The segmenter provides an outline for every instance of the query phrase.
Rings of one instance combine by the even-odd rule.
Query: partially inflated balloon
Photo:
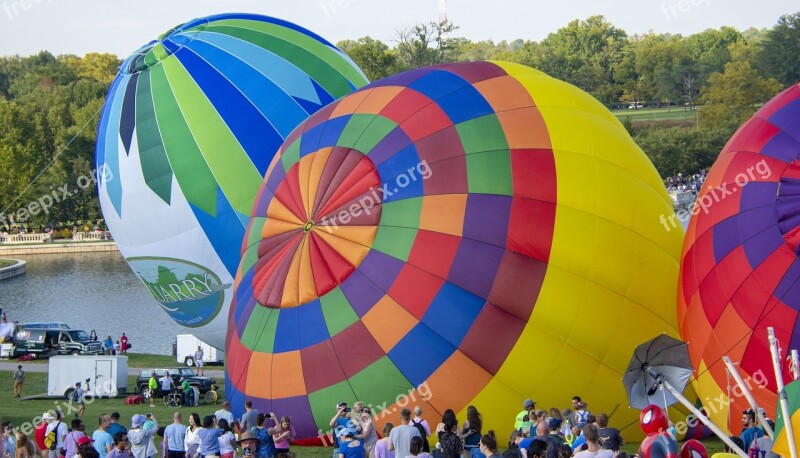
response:
[[[322,38],[291,23],[260,15],[226,14],[190,21],[140,49],[124,62],[110,89],[100,123],[96,152],[97,166],[104,171],[98,191],[105,219],[123,255],[157,301],[174,320],[211,345],[221,348],[224,344],[227,311],[232,295],[233,278],[240,259],[240,247],[260,183],[272,158],[288,134],[307,117],[329,103],[366,84],[365,76],[343,53]]]
[[[505,435],[528,396],[545,406],[565,404],[575,393],[585,396],[593,411],[616,411],[615,422],[624,426],[639,415],[629,409],[621,379],[635,346],[664,331],[676,335],[674,292],[682,233],[665,231],[658,218],[673,211],[659,175],[616,118],[589,94],[528,67],[507,63],[475,62],[414,70],[379,81],[325,108],[306,121],[287,139],[266,175],[247,235],[231,313],[227,345],[227,395],[238,413],[247,398],[260,410],[290,415],[299,438],[313,438],[328,426],[337,402],[360,400],[374,408],[379,427],[388,420],[397,424],[399,407],[420,405],[430,419],[451,408],[461,412],[472,403],[482,411],[484,422]]]
[[[800,258],[800,108],[800,84],[786,90],[760,109],[729,141],[713,166],[697,199],[697,215],[691,219],[684,245],[678,297],[678,315],[682,337],[688,341],[693,364],[699,372],[696,388],[710,415],[720,425],[728,424],[729,411],[731,430],[741,429],[740,412],[751,407],[737,385],[727,376],[722,357],[726,355],[739,364],[740,373],[760,406],[771,412],[776,408],[776,386],[767,337],[767,327],[773,327],[783,351],[800,346]],[[787,370],[783,376],[791,381]]]

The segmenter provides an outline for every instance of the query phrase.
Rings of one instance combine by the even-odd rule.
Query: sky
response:
[[[369,36],[379,39],[392,46],[397,30],[418,23],[438,20],[439,0],[281,0],[0,0],[0,55],[32,55],[43,49],[55,54],[85,54],[89,52],[108,52],[124,57],[164,32],[191,19],[222,12],[245,12],[269,15],[294,22],[315,32],[332,42]],[[574,19],[600,14],[630,34],[653,32],[687,35],[727,24],[742,30],[752,27],[770,29],[781,15],[800,11],[797,0],[762,0],[757,2],[738,0],[450,0],[447,4],[448,18],[461,29],[454,34],[474,41],[491,39],[495,41],[521,39],[538,41]]]

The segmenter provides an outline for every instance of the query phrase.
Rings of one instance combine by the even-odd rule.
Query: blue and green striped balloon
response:
[[[107,224],[125,258],[168,314],[211,345],[223,348],[227,311],[243,238],[261,181],[276,151],[292,130],[309,116],[335,100],[369,83],[359,68],[339,49],[314,33],[284,20],[249,14],[223,14],[190,21],[153,40],[124,61],[108,93],[99,126],[96,151],[97,166],[103,170],[99,182],[100,201]]]

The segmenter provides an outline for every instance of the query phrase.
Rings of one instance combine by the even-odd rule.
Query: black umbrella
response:
[[[688,350],[687,343],[663,334],[636,348],[623,380],[631,407],[642,409],[651,404],[663,404],[665,408],[680,401],[668,389],[658,393],[659,386],[665,381],[679,392],[684,390],[693,372]]]

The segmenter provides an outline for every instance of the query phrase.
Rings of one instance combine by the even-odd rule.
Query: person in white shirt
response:
[[[215,417],[219,420],[223,419],[227,421],[229,425],[233,423],[233,416],[230,410],[230,403],[226,401],[222,404],[222,408],[214,413]]]
[[[390,441],[387,445],[387,449],[390,451],[395,451],[395,456],[398,458],[406,458],[410,453],[411,438],[415,436],[421,436],[417,428],[409,425],[411,418],[411,412],[408,408],[403,408],[400,413],[401,421],[401,425],[392,429],[390,433]]]
[[[204,353],[201,346],[198,346],[197,350],[194,355],[196,368],[197,368],[199,376],[203,376],[203,361]]]
[[[166,407],[168,404],[168,397],[172,389],[173,383],[172,377],[167,373],[165,372],[163,376],[159,379],[160,387],[162,392],[164,404]]]
[[[217,426],[224,432],[218,439],[220,450],[220,458],[234,458],[235,453],[235,449],[237,446],[236,438],[231,429],[226,419],[219,419]]]
[[[599,434],[597,427],[593,424],[587,424],[583,429],[583,434],[589,448],[575,454],[573,458],[613,458],[614,452],[611,450],[604,449],[598,444]]]
[[[48,458],[59,458],[60,454],[60,449],[64,447],[64,442],[68,432],[68,427],[62,420],[62,416],[61,412],[57,410],[56,413],[56,417],[54,417],[48,412],[42,418],[49,423],[45,432],[45,437],[52,431],[56,430],[56,437],[57,441],[55,450],[48,450]]]

